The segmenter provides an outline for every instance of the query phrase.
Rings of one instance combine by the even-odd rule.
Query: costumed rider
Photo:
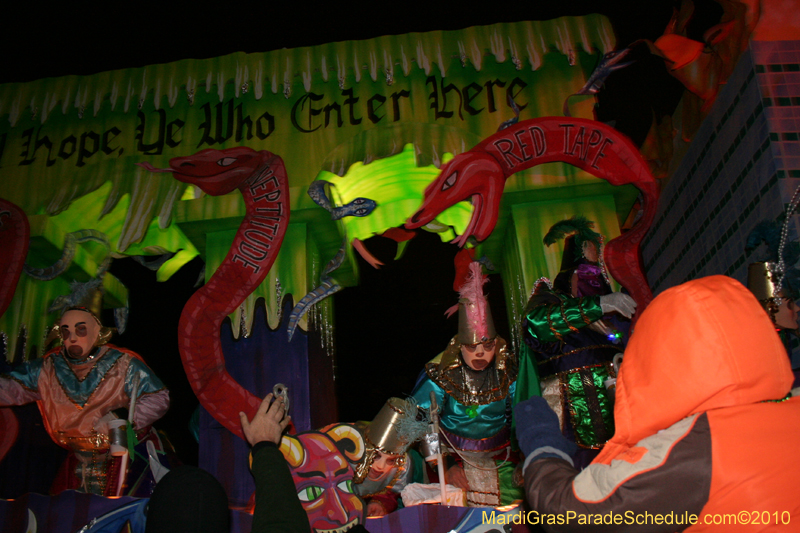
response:
[[[522,333],[525,344],[520,365],[526,372],[521,372],[515,404],[537,394],[541,385],[541,394],[557,414],[563,434],[578,445],[574,460],[577,468],[587,466],[614,433],[613,404],[613,385],[616,374],[613,363],[614,357],[623,352],[630,323],[627,319],[633,315],[637,303],[629,296],[618,292],[612,292],[602,260],[602,236],[591,229],[595,224],[582,217],[575,217],[554,224],[543,239],[547,246],[566,236],[560,271],[551,287],[546,277],[538,280],[523,315]]]
[[[408,448],[416,441],[424,435],[427,430],[427,421],[416,421],[417,407],[412,398],[408,401],[394,397],[388,400],[371,423],[365,426],[356,425],[362,432],[366,447],[363,459],[355,466],[354,486],[355,492],[367,502],[367,516],[383,516],[394,511],[403,504],[399,494],[409,483],[428,483],[424,460],[417,451]]]
[[[431,402],[430,393],[434,393],[439,411],[441,443],[445,457],[447,482],[466,491],[468,506],[492,506],[505,505],[522,497],[522,492],[513,482],[513,475],[517,459],[510,447],[510,411],[516,383],[517,364],[513,353],[509,351],[505,340],[496,334],[488,302],[483,293],[483,286],[489,279],[482,273],[480,262],[471,262],[465,282],[461,285],[459,303],[448,311],[459,311],[459,326],[458,333],[443,352],[427,364],[412,393],[420,408],[430,413]]]
[[[750,264],[748,270],[747,286],[770,317],[786,349],[790,360],[792,353],[792,341],[798,337],[798,306],[796,302],[800,294],[800,270],[796,266],[800,260],[800,243],[786,238],[789,232],[788,220],[785,216],[783,221],[767,220],[758,223],[748,236],[744,253],[753,254],[757,262]],[[800,370],[794,370],[795,380],[793,388],[800,388]]]
[[[642,314],[628,344],[616,387],[615,411],[616,433],[587,468],[579,472],[571,463],[571,451],[576,446],[561,434],[558,419],[542,397],[533,397],[514,408],[519,446],[525,454],[524,472],[527,500],[533,512],[563,520],[543,525],[546,531],[601,530],[605,531],[698,532],[727,531],[779,531],[800,520],[797,492],[797,474],[800,470],[800,455],[794,451],[800,438],[800,398],[785,399],[793,381],[790,365],[774,326],[751,293],[737,281],[725,276],[710,276],[676,286],[659,294]]]
[[[798,336],[798,308],[795,302],[796,292],[789,287],[781,287],[782,281],[777,264],[770,262],[761,262],[749,264],[747,286],[765,310],[772,321],[791,359],[791,342],[792,336]],[[800,371],[794,371],[795,378],[793,388],[800,388]]]
[[[136,353],[108,344],[112,331],[103,327],[96,314],[86,307],[71,307],[63,313],[57,325],[63,345],[46,353],[43,357],[24,363],[8,374],[0,376],[0,406],[21,405],[37,401],[48,433],[57,444],[71,451],[51,489],[53,493],[73,489],[99,495],[112,496],[118,495],[121,465],[128,465],[124,452],[110,456],[110,428],[124,423],[113,410],[133,407],[132,422],[136,440],[159,440],[151,425],[165,414],[169,405],[169,393],[160,380]],[[122,428],[114,431],[115,443],[126,449],[128,443]],[[155,484],[151,476],[150,491]]]

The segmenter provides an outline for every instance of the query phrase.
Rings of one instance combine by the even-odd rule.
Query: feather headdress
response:
[[[496,335],[487,299],[483,292],[483,287],[488,281],[488,276],[484,275],[479,262],[471,262],[469,268],[466,279],[459,290],[459,300],[458,304],[448,309],[446,314],[449,318],[456,310],[460,310],[459,327],[459,338],[461,342],[470,344],[492,338]]]
[[[406,408],[396,423],[396,427],[398,440],[408,446],[414,443],[427,433],[430,422],[424,412],[418,409],[417,402],[414,397],[409,397],[405,399]],[[424,415],[418,419],[418,413]]]
[[[593,242],[599,251],[600,249],[602,236],[593,230],[594,222],[589,220],[582,216],[573,216],[572,218],[560,221],[553,225],[543,239],[544,245],[549,246],[559,240],[574,235],[575,245],[575,259],[582,259],[583,247],[583,242]]]

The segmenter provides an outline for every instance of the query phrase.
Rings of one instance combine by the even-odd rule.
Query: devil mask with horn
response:
[[[295,435],[283,435],[281,442],[280,449],[287,461],[301,502],[308,516],[312,533],[322,533],[332,531],[344,531],[364,522],[364,501],[354,492],[353,483],[354,472],[351,464],[358,463],[364,454],[365,446],[362,436],[355,427],[345,424],[336,424],[319,431],[306,432]]]

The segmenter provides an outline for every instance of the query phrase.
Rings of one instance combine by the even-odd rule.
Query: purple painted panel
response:
[[[43,533],[74,533],[94,518],[137,499],[126,497],[110,499],[73,491],[65,491],[56,496],[45,496],[40,494],[30,493],[14,500],[0,500],[0,521],[3,533],[24,533],[28,530],[30,511],[36,521],[36,527],[31,530]]]
[[[469,509],[464,507],[442,507],[438,505],[421,505],[417,506],[404,508],[380,518],[368,518],[364,527],[371,533],[392,533],[404,531],[414,531],[432,533],[446,533],[453,530]]]
[[[66,491],[56,496],[46,496],[38,494],[27,494],[15,500],[0,500],[0,521],[3,533],[25,533],[29,527],[29,518],[32,514],[37,523],[34,530],[40,533],[75,533],[93,518],[103,515],[139,499],[127,497],[112,499],[71,491]],[[455,529],[472,509],[461,507],[441,507],[437,505],[420,505],[399,510],[384,517],[367,519],[365,526],[370,533],[396,533],[405,532],[446,533]],[[250,533],[252,525],[252,516],[245,511],[231,510],[231,533]],[[515,533],[527,533],[541,530],[527,525],[515,525],[510,530]],[[473,526],[464,528],[458,531],[471,531]],[[505,530],[502,526],[498,526],[497,531]],[[485,508],[488,514],[492,508]]]
[[[234,339],[229,321],[224,322],[220,334],[228,372],[240,384],[255,395],[262,397],[271,392],[274,385],[279,382],[288,386],[291,402],[290,413],[298,431],[310,429],[310,409],[308,337],[298,331],[291,343],[287,340],[286,325],[291,308],[291,298],[286,297],[283,306],[283,320],[277,330],[270,330],[267,324],[265,307],[261,301],[256,304],[252,330],[247,338]],[[246,443],[229,432],[201,408],[199,466],[210,472],[221,481],[228,494],[230,505],[234,508],[245,508],[254,490],[254,484],[248,468],[249,448]]]

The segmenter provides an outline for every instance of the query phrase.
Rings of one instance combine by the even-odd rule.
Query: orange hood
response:
[[[784,397],[791,388],[793,377],[787,353],[769,317],[751,293],[737,281],[725,276],[712,276],[688,282],[661,293],[643,313],[627,346],[616,389],[615,419],[616,433],[594,461],[606,464],[644,438],[669,427],[687,416],[716,409],[750,404]]]

